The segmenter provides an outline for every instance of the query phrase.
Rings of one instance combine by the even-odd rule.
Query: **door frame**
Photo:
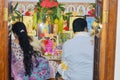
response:
[[[117,19],[117,6],[118,0],[103,0],[103,11],[102,16],[103,14],[102,19],[102,27],[103,25],[102,29],[101,38],[100,55],[100,63],[99,61],[100,66],[99,73],[100,75],[99,80],[114,80],[114,75],[115,55],[116,39],[116,35]]]
[[[8,21],[7,23],[8,19],[8,0],[0,0],[1,4],[0,2],[0,19],[1,17],[0,24],[0,40],[1,38],[0,47],[0,80],[8,80]]]

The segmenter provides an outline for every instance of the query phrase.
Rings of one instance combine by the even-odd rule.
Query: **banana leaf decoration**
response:
[[[12,14],[11,15],[12,21],[15,21],[16,18],[20,20],[19,21],[21,20],[22,16],[22,14],[17,10],[15,9],[18,7],[18,3],[16,3],[15,7],[12,8]]]
[[[58,33],[60,33],[61,34],[63,30],[63,16],[61,16],[59,20],[58,27]]]
[[[40,5],[42,1],[43,0],[39,0],[39,2],[37,2],[36,7],[38,11],[37,14],[37,22],[40,23],[41,23],[43,19],[44,21],[46,17],[49,16],[50,16],[51,22],[51,24],[53,24],[55,20],[56,19],[60,19],[62,15],[61,12],[62,11],[64,11],[65,10],[64,5],[65,4],[57,4],[59,5],[51,8],[42,7],[41,5]],[[55,1],[57,2],[57,0],[53,0]],[[52,1],[52,0],[51,0],[51,1]]]
[[[37,13],[35,11],[33,14],[33,29],[37,30]]]

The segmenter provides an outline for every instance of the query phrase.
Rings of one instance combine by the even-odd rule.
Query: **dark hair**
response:
[[[78,18],[74,20],[72,25],[73,27],[74,34],[76,32],[84,31],[86,27],[87,30],[87,21],[84,19],[82,18]]]
[[[32,70],[33,66],[32,61],[32,55],[36,52],[32,49],[34,48],[30,45],[31,38],[30,38],[27,33],[26,26],[23,24],[25,23],[20,22],[16,22],[12,27],[12,30],[14,34],[15,32],[18,37],[20,46],[23,51],[23,58],[24,56],[23,61],[25,68],[25,72],[26,70],[25,75],[29,75],[30,77]]]

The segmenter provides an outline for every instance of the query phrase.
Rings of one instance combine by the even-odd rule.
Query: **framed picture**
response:
[[[69,30],[72,31],[72,25],[74,20],[78,18],[84,18],[85,20],[85,16],[70,16],[69,19]]]
[[[33,36],[37,35],[36,34],[36,30],[33,29],[33,17],[31,16],[23,16],[23,22],[26,26],[28,34],[28,35]]]
[[[95,20],[95,17],[87,15],[86,15],[87,27],[89,33],[91,30],[92,24]]]

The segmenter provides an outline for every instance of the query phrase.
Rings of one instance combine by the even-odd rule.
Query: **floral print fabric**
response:
[[[32,59],[33,63],[33,69],[32,73],[30,77],[26,76],[25,77],[25,72],[23,60],[23,52],[20,47],[21,46],[17,44],[12,41],[11,48],[12,46],[12,52],[11,57],[12,55],[11,64],[11,69],[13,70],[11,70],[13,78],[15,79],[13,80],[45,80],[49,79],[50,75],[50,70],[48,60],[43,57],[38,57],[37,55],[36,60],[34,59],[36,58],[32,57],[33,61]],[[36,68],[36,64],[35,61],[37,60],[39,63],[39,64]]]

